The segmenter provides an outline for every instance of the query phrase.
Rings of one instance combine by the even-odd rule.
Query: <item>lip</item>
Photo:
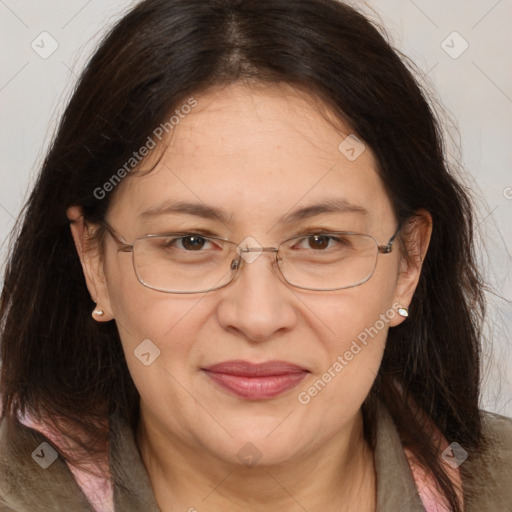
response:
[[[237,396],[247,399],[257,400],[268,399],[279,395],[293,388],[310,372],[306,369],[295,364],[283,361],[271,361],[263,363],[253,363],[241,360],[233,360],[215,364],[201,370],[219,386]]]

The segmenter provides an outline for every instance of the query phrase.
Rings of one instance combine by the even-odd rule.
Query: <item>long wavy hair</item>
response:
[[[115,412],[135,426],[139,397],[127,367],[115,322],[97,323],[90,317],[94,304],[87,289],[65,211],[72,205],[82,206],[85,220],[94,223],[103,221],[113,194],[102,197],[96,192],[145,144],[149,135],[189,98],[211,88],[240,81],[290,84],[318,99],[372,149],[378,163],[378,170],[398,219],[408,219],[421,207],[433,216],[433,233],[407,321],[390,330],[380,371],[363,407],[366,436],[373,443],[375,401],[382,400],[390,411],[403,443],[435,477],[452,510],[461,511],[453,485],[438,457],[438,448],[420,414],[426,414],[448,440],[455,439],[468,450],[484,443],[479,406],[480,366],[480,340],[484,306],[481,277],[475,264],[472,203],[468,192],[448,164],[439,122],[427,95],[415,80],[411,64],[390,45],[382,30],[355,9],[336,0],[146,0],[133,7],[104,38],[79,79],[33,189],[15,228],[0,301],[2,418],[13,420],[25,411],[42,420],[49,417],[63,433],[70,424],[84,433],[80,440],[89,457],[96,457],[106,441],[105,419]]]

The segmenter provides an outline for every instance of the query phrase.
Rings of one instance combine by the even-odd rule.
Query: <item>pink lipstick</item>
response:
[[[241,360],[233,360],[216,364],[203,369],[206,375],[211,378],[214,382],[226,390],[242,398],[253,400],[261,400],[271,398],[283,393],[294,387],[310,372],[306,369],[294,364],[282,361],[272,361],[256,364]]]

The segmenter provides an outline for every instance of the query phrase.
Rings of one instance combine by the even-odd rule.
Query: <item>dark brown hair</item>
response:
[[[433,216],[433,235],[407,321],[390,330],[381,369],[364,406],[367,433],[371,437],[375,400],[382,399],[392,414],[403,442],[434,475],[453,509],[460,512],[454,489],[438,458],[437,447],[411,403],[416,404],[435,424],[449,441],[457,440],[467,451],[483,443],[479,405],[479,343],[484,307],[481,282],[473,251],[473,216],[468,194],[448,167],[438,121],[411,70],[374,25],[354,9],[336,0],[145,0],[133,8],[104,39],[79,80],[15,232],[0,302],[2,417],[14,418],[18,411],[28,411],[40,418],[62,419],[80,427],[89,440],[83,444],[92,456],[107,435],[102,422],[110,414],[119,414],[134,424],[137,414],[138,394],[128,371],[115,322],[97,324],[90,315],[94,305],[87,290],[66,215],[69,205],[81,205],[87,222],[103,221],[112,197],[100,199],[94,194],[146,141],[156,127],[188,98],[209,88],[239,81],[289,84],[309,92],[349,126],[375,152],[379,172],[399,220],[409,219],[417,209],[424,208]]]

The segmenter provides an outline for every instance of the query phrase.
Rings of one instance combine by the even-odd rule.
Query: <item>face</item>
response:
[[[379,254],[373,277],[360,286],[327,292],[298,289],[286,283],[275,269],[275,254],[266,251],[251,261],[245,259],[234,280],[225,287],[209,293],[175,294],[156,291],[141,285],[135,274],[130,253],[119,252],[113,238],[106,234],[101,273],[92,265],[88,272],[89,290],[106,315],[101,320],[116,319],[130,372],[140,395],[145,422],[169,440],[223,461],[240,464],[239,451],[252,442],[269,465],[304,456],[350,429],[378,372],[389,327],[400,323],[396,303],[408,306],[418,275],[400,272],[401,256],[397,243],[390,254]],[[351,132],[349,126],[340,131],[324,118],[311,100],[283,85],[255,89],[237,84],[196,96],[198,103],[174,129],[172,139],[155,169],[145,175],[133,175],[121,183],[108,213],[107,222],[128,242],[147,234],[204,230],[239,243],[250,236],[262,247],[276,246],[282,241],[306,230],[351,231],[373,235],[379,244],[386,244],[398,225],[377,170],[376,160],[367,146],[359,156],[340,144]],[[250,377],[217,376],[204,369],[233,360],[257,364],[279,360],[300,368],[284,368],[250,386]],[[163,204],[190,202],[223,210],[226,217],[223,221],[182,212],[155,213]],[[282,222],[281,217],[306,206],[321,205],[335,198],[355,207],[321,213],[290,222]],[[135,355],[144,339],[145,349],[147,366]]]

